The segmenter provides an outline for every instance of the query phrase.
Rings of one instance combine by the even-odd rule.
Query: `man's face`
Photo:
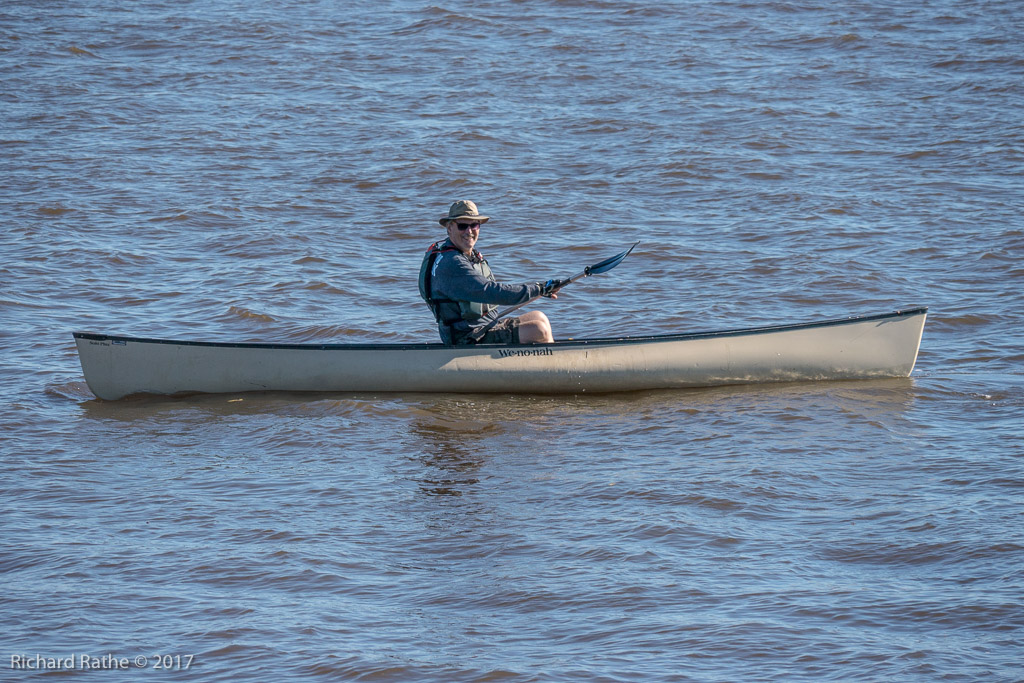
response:
[[[459,221],[449,221],[447,230],[448,235],[453,245],[461,251],[465,253],[471,252],[478,240],[481,223],[468,219],[463,219]]]

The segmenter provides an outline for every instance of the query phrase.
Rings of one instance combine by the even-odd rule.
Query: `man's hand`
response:
[[[541,296],[556,299],[557,297],[555,293],[557,292],[559,288],[565,284],[565,280],[555,279],[550,279],[545,283],[537,283],[541,285]]]

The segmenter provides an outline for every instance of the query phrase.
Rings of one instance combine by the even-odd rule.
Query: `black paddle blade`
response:
[[[590,275],[604,273],[614,268],[627,257],[639,242],[638,240],[627,250],[617,255],[604,260],[587,268],[587,274]]]

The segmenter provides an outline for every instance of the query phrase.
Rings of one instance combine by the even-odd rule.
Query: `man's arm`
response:
[[[541,286],[535,283],[514,285],[492,282],[472,267],[466,258],[446,251],[439,255],[435,261],[432,279],[434,290],[449,299],[476,302],[497,305],[515,305],[525,302],[541,293]]]

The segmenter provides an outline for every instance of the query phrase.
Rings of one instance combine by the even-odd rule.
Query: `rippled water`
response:
[[[194,655],[187,677],[197,680],[1021,680],[1022,574],[1024,243],[1023,11],[1016,1],[845,3],[470,1],[437,6],[398,0],[376,3],[84,2],[7,2],[0,10],[0,220],[2,493],[0,678],[21,678],[10,656],[114,656]],[[491,217],[480,244],[501,278],[514,281],[567,275],[640,239],[636,253],[612,273],[581,282],[545,306],[559,337],[708,330],[931,306],[917,369],[909,380],[730,388],[588,397],[258,394],[96,401],[82,381],[71,330],[197,339],[300,342],[434,341],[436,333],[414,286],[421,250],[440,235],[436,220],[456,198],[474,198]]]

